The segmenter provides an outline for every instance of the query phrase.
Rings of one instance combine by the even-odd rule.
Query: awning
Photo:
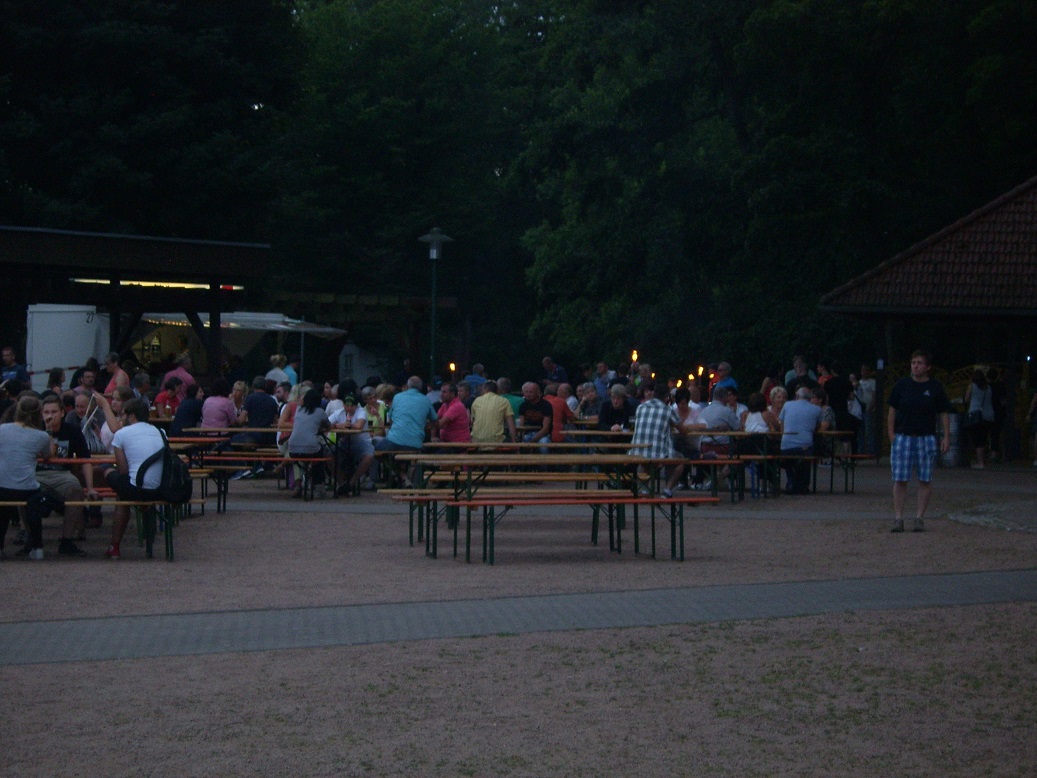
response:
[[[230,330],[298,333],[331,339],[347,335],[346,330],[291,318],[278,313],[240,312],[220,313],[221,330]],[[156,326],[178,326],[189,327],[190,323],[186,315],[177,313],[146,313],[141,320]],[[200,312],[199,317],[205,327],[209,327],[208,314]]]

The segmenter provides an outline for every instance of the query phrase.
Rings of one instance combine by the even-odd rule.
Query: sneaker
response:
[[[62,538],[59,543],[58,553],[61,555],[73,557],[82,557],[89,556],[87,552],[79,547],[72,539]]]
[[[265,469],[262,464],[258,464],[252,468],[250,477],[255,478],[261,477],[265,475]]]
[[[252,476],[252,470],[243,470],[234,473],[230,476],[229,480],[239,480],[253,477]]]
[[[104,556],[110,559],[117,560],[121,558],[120,549],[118,544],[111,544],[108,548],[104,553]]]
[[[44,559],[44,552],[42,548],[32,548],[28,554],[28,558],[33,561],[39,561]]]
[[[699,484],[695,484],[693,488],[699,491],[712,491],[712,482],[709,478]]]
[[[664,488],[662,491],[662,495],[666,498],[672,498],[673,496],[673,490],[668,488]]]
[[[645,486],[641,486],[638,490],[638,495],[644,497],[650,496],[649,489]]]
[[[916,518],[913,523],[912,528],[912,532],[924,532],[924,523],[922,519]]]
[[[904,521],[899,519],[894,521],[890,531],[892,533],[900,533],[904,532]]]

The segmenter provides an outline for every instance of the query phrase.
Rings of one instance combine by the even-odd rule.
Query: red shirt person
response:
[[[433,440],[439,439],[445,442],[471,442],[470,425],[470,419],[468,411],[464,404],[458,399],[457,388],[454,384],[444,383],[441,389],[441,397],[442,403],[438,411],[437,434],[433,436]]]

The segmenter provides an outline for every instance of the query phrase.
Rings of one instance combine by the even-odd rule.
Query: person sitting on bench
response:
[[[117,466],[106,473],[106,481],[115,491],[119,501],[147,501],[159,499],[156,491],[161,483],[162,469],[161,458],[144,471],[141,487],[136,486],[139,467],[151,456],[162,449],[165,443],[158,428],[148,423],[149,413],[147,405],[142,400],[134,399],[126,402],[122,409],[122,426],[115,433],[112,444]],[[120,544],[129,521],[130,512],[128,505],[117,505],[114,512],[111,542],[104,556],[115,560],[120,559]]]

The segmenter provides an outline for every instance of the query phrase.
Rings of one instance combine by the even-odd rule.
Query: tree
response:
[[[83,3],[56,0],[31,3],[1,2],[0,10],[4,23],[0,48],[0,172],[0,220],[13,224],[221,239],[256,240],[265,230],[265,214],[277,185],[265,167],[270,121],[293,97],[291,4],[274,0],[241,0],[225,3],[163,3],[154,1]]]

